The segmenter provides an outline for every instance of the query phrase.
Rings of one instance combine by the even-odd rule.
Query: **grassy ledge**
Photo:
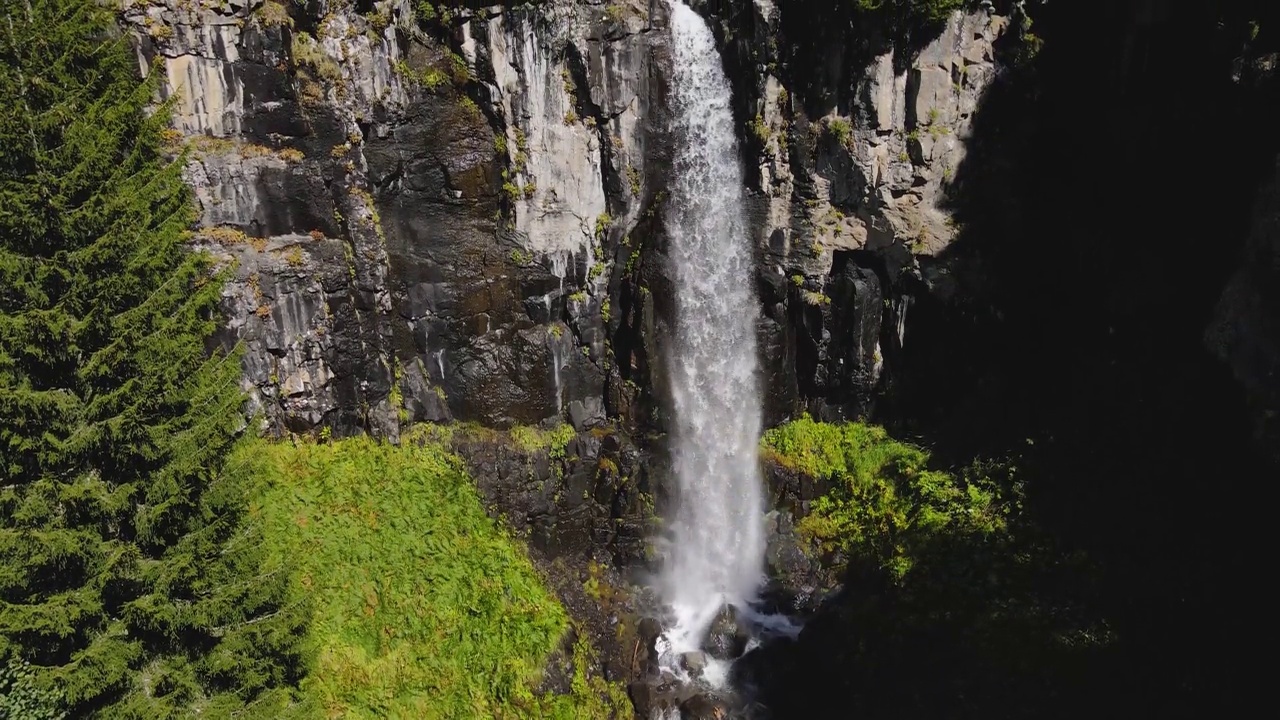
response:
[[[313,660],[298,702],[279,710],[280,716],[348,718],[608,718],[627,708],[624,694],[587,674],[591,648],[579,640],[574,649],[575,676],[568,696],[538,693],[547,659],[561,647],[571,626],[567,612],[543,584],[523,549],[483,511],[479,497],[460,460],[434,443],[391,446],[366,438],[352,438],[325,444],[250,443],[232,464],[254,474],[263,488],[250,511],[262,529],[273,567],[289,571],[297,598],[311,609],[308,639]]]

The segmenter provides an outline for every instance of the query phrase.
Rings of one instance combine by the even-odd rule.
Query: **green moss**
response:
[[[459,460],[435,442],[444,436],[423,432],[399,447],[362,437],[322,445],[254,442],[233,461],[268,482],[250,511],[260,524],[277,569],[289,568],[295,595],[311,605],[308,639],[315,652],[313,670],[302,683],[302,701],[277,709],[280,717],[415,718],[592,718],[619,716],[626,700],[618,690],[589,675],[590,646],[574,647],[575,678],[569,696],[538,695],[544,665],[569,631],[569,616],[545,587],[521,547],[485,514],[473,484]]]
[[[533,453],[546,450],[553,459],[563,459],[568,442],[574,438],[575,432],[571,426],[566,424],[560,424],[550,430],[531,426],[516,426],[510,430],[510,439],[518,448],[527,453]]]

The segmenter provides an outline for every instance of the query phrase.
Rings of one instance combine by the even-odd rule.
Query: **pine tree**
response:
[[[0,0],[0,656],[18,656],[37,669],[36,683],[62,693],[71,717],[168,717],[198,707],[228,707],[297,681],[299,615],[284,604],[284,579],[262,576],[245,514],[246,485],[221,467],[241,423],[236,356],[210,349],[221,283],[207,256],[190,251],[185,242],[195,215],[180,167],[161,152],[167,114],[150,110],[155,85],[139,80],[135,56],[98,0]]]

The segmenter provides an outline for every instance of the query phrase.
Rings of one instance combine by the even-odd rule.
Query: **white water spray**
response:
[[[757,302],[753,290],[751,245],[745,220],[744,183],[731,106],[731,93],[711,31],[699,15],[677,0],[671,0],[673,70],[671,106],[677,141],[665,217],[675,291],[676,315],[673,345],[668,357],[673,401],[672,448],[678,495],[673,523],[674,541],[664,572],[663,592],[676,614],[677,625],[667,634],[674,653],[695,649],[719,608],[727,602],[743,606],[754,597],[763,575],[762,483],[756,454],[761,428],[756,339]]]

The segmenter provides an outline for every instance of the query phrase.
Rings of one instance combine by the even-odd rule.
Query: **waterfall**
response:
[[[671,0],[672,63],[671,106],[676,143],[664,217],[675,293],[675,324],[668,360],[673,403],[672,450],[678,493],[672,523],[673,543],[664,566],[662,592],[676,613],[677,625],[668,633],[672,651],[695,650],[714,615],[726,601],[741,606],[754,597],[763,575],[763,506],[757,450],[761,429],[760,393],[757,375],[756,321],[758,304],[754,295],[751,244],[745,218],[744,183],[731,106],[731,93],[711,31],[700,16],[677,0]]]

